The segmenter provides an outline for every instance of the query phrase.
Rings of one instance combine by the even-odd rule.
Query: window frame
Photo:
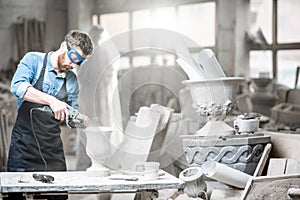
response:
[[[270,50],[272,53],[272,69],[273,69],[272,73],[272,77],[278,80],[278,59],[277,61],[278,56],[277,55],[278,51],[283,50],[300,50],[300,42],[288,43],[278,43],[278,0],[271,0],[273,1],[272,6],[272,11],[273,9],[272,16],[272,43],[270,44],[250,45],[249,51],[253,51],[260,50],[258,51],[266,50]]]

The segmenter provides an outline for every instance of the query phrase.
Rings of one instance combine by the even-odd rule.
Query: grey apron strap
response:
[[[47,63],[47,59],[48,53],[46,53],[46,54],[43,61],[43,66],[42,68],[38,79],[34,86],[35,88],[41,91],[42,91],[42,85],[44,77],[44,75]]]

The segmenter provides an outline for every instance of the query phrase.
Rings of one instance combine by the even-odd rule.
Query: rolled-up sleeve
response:
[[[34,78],[34,72],[35,74],[37,68],[36,59],[32,54],[28,53],[22,58],[22,59],[18,65],[17,69],[13,77],[11,84],[11,93],[19,98],[21,98],[22,99],[24,95],[28,88],[29,87],[30,87],[32,82]]]
[[[20,83],[18,88],[16,90],[14,94],[15,95],[19,98],[23,99],[23,97],[25,93],[27,90],[27,88],[31,86],[31,84],[26,82],[22,82],[24,83]]]

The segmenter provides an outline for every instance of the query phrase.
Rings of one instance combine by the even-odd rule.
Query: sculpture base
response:
[[[203,137],[196,135],[183,135],[182,137],[185,156],[188,163],[191,166],[199,165],[200,167],[206,160],[213,160],[227,165],[233,168],[252,175],[254,172],[261,156],[262,156],[263,151],[266,144],[271,142],[271,138],[262,132],[258,132],[254,134],[244,135],[234,135],[220,138],[216,137]]]
[[[196,135],[199,136],[204,136],[202,137],[209,136],[225,136],[232,135],[235,133],[235,129],[234,129],[223,121],[208,121],[201,129],[196,132]]]
[[[86,171],[88,176],[91,177],[105,177],[110,176],[110,171],[109,169],[104,167],[100,168],[96,168],[90,167],[89,169],[88,167]]]

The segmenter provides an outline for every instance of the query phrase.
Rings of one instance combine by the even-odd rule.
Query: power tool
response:
[[[80,113],[78,110],[71,107],[68,108],[69,115],[69,119],[66,119],[66,124],[69,129],[84,128],[86,128],[86,124],[85,126],[84,122],[87,117],[86,115]],[[45,112],[47,112],[47,114],[52,114],[50,115],[54,116],[54,112],[52,110],[49,106],[45,106],[41,108],[38,109]]]

